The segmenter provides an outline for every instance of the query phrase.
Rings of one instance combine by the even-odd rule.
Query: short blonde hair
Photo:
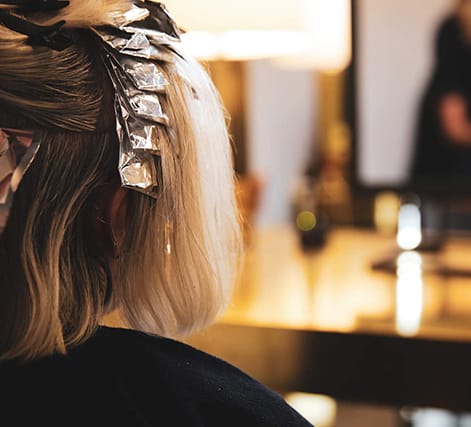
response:
[[[198,62],[183,54],[176,55],[174,64],[162,64],[162,70],[171,84],[162,105],[172,124],[171,130],[163,133],[161,140],[162,185],[157,200],[128,189],[125,237],[117,263],[119,272],[113,279],[102,247],[96,242],[94,224],[99,216],[97,208],[119,184],[118,165],[118,147],[113,110],[113,92],[92,37],[80,29],[77,44],[60,53],[44,48],[26,49],[21,39],[0,27],[0,115],[11,118],[11,128],[20,125],[35,130],[41,141],[40,150],[15,195],[9,219],[0,240],[0,359],[22,358],[28,359],[66,350],[88,338],[111,310],[116,310],[123,324],[144,331],[177,338],[209,325],[226,309],[237,274],[241,246],[238,215],[234,192],[234,177],[231,146],[226,124],[227,117],[216,89],[206,71]],[[113,6],[111,1],[100,1],[104,13]]]

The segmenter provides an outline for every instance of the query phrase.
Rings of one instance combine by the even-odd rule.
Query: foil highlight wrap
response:
[[[11,206],[13,193],[16,192],[21,181],[35,157],[40,145],[34,138],[32,133],[21,130],[9,129],[0,129],[0,232],[6,223]]]
[[[175,56],[178,52],[177,44],[180,39],[180,31],[162,4],[146,0],[138,0],[129,11],[114,20],[116,27],[99,27],[93,29],[103,42],[105,65],[115,90],[115,101],[116,127],[120,145],[120,158],[118,168],[123,186],[146,194],[154,198],[158,196],[161,179],[160,138],[163,132],[171,132],[172,124],[162,107],[161,98],[167,96],[168,82],[161,68],[161,63],[173,63]]]
[[[123,60],[122,64],[126,72],[132,79],[136,87],[141,90],[147,91],[164,92],[169,84],[165,77],[155,64],[151,63],[146,63],[127,60]]]

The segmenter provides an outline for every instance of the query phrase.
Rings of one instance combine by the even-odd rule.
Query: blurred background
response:
[[[228,313],[212,328],[188,339],[191,344],[227,359],[283,394],[295,407],[318,426],[471,426],[471,377],[468,366],[471,355],[471,49],[471,0],[238,0],[167,0],[166,6],[184,31],[183,47],[197,57],[210,72],[231,118],[229,124],[234,146],[234,163],[238,178],[237,195],[244,221],[245,253],[244,268]]]

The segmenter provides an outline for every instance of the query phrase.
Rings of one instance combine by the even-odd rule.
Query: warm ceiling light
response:
[[[350,62],[351,56],[351,5],[350,0],[306,0],[303,5],[305,13],[305,32],[309,35],[307,48],[300,54],[294,53],[278,59],[278,62],[292,67],[303,68],[311,68],[331,73],[335,73],[341,71],[347,67]]]
[[[328,70],[337,70],[345,67],[349,62],[351,53],[350,18],[350,0],[240,0],[236,1],[222,0],[167,0],[166,4],[169,11],[184,30],[183,42],[189,52],[201,59],[249,59],[265,57],[276,58],[284,64]]]

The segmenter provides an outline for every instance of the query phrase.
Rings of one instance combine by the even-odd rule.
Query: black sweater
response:
[[[57,355],[25,364],[9,362],[0,365],[0,423],[1,427],[18,426],[126,426],[130,427],[159,426],[216,426],[220,427],[251,426],[312,426],[277,394],[228,363],[180,342],[129,330],[102,327],[91,339],[70,351],[66,357]]]

